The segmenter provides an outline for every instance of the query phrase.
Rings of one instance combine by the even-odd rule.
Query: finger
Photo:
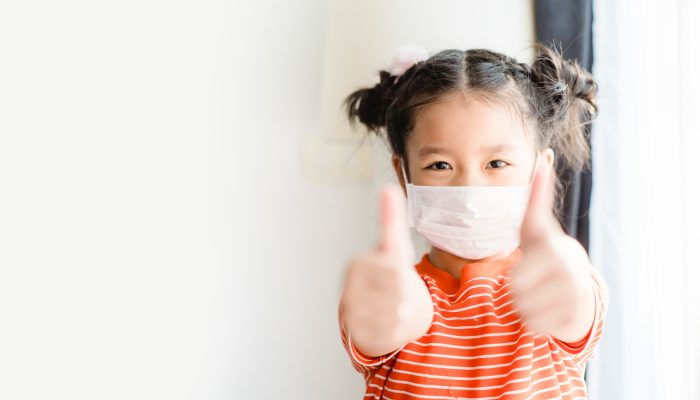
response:
[[[395,257],[389,257],[383,253],[379,253],[374,262],[367,264],[368,268],[367,267],[358,272],[362,275],[360,280],[362,283],[363,292],[376,292],[391,296],[398,297],[400,294],[400,287],[397,283],[403,278],[401,276],[402,272],[395,267],[397,261]]]
[[[381,192],[380,209],[380,227],[379,250],[383,252],[393,253],[407,259],[413,259],[413,250],[408,227],[405,201],[403,193],[399,188],[393,185],[386,185]]]
[[[544,164],[536,170],[532,185],[527,207],[521,228],[521,243],[525,244],[545,234],[547,229],[551,228],[552,213],[554,201],[554,182],[555,174],[551,173],[551,168]]]
[[[398,315],[397,310],[400,306],[397,306],[395,297],[385,294],[377,292],[368,292],[354,299],[353,306],[346,310],[348,317],[355,321],[363,321],[365,322],[375,320],[391,323],[396,321],[392,321],[392,316]]]

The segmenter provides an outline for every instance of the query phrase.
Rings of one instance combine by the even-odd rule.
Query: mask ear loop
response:
[[[532,172],[529,180],[529,183],[531,186],[534,180],[535,173],[537,170],[539,162],[539,151],[536,150],[535,155],[535,160]]]
[[[403,177],[404,183],[407,186],[409,184],[406,173],[405,163],[404,160],[401,160],[401,164]]]
[[[401,162],[401,166],[404,183],[406,189],[407,197],[407,215],[408,227],[415,227],[413,216],[413,201],[412,184],[408,182],[406,171],[406,166],[404,161],[402,158]]]

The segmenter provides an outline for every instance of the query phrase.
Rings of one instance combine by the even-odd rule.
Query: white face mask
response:
[[[520,229],[528,203],[531,184],[507,186],[419,186],[408,183],[403,161],[402,170],[407,192],[407,206],[409,227],[413,227],[434,246],[462,258],[469,259],[480,259],[516,249],[520,243]],[[531,180],[537,165],[537,156]]]

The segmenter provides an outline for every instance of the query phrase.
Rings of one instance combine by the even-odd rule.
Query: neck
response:
[[[447,272],[458,280],[461,278],[462,268],[469,268],[469,264],[485,262],[494,262],[507,256],[511,253],[507,251],[498,254],[480,259],[467,259],[459,257],[438,248],[431,246],[428,256],[432,264]]]

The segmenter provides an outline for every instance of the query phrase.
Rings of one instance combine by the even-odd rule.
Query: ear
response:
[[[403,191],[405,196],[407,196],[406,185],[405,180],[404,182],[401,163],[401,158],[394,154],[391,159],[394,170],[397,177],[397,179]],[[408,175],[408,171],[406,171],[407,173]]]
[[[544,159],[547,167],[547,171],[548,169],[550,172],[553,167],[554,159],[554,150],[548,147],[546,148],[541,150],[539,155],[541,159]]]

